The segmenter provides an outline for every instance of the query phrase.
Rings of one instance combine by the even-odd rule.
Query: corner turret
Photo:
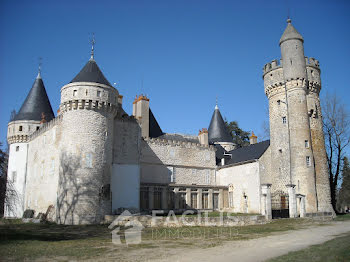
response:
[[[8,124],[8,133],[7,138],[9,144],[21,142],[27,142],[28,136],[40,128],[40,123],[43,119],[47,122],[51,121],[55,117],[41,76],[40,71],[39,72],[27,97],[26,98],[19,111],[15,116],[13,120]]]
[[[217,105],[216,104],[211,120],[208,130],[208,136],[209,144],[218,144],[220,145],[227,151],[233,150],[235,147],[231,136],[226,127],[226,126],[219,109]]]

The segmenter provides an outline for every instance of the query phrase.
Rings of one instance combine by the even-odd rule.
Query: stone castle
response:
[[[264,214],[268,219],[275,217],[303,217],[308,213],[333,212],[330,199],[330,191],[319,94],[321,87],[319,62],[315,59],[304,57],[303,38],[289,21],[280,41],[281,58],[265,65],[263,69],[264,88],[269,101],[270,140],[257,143],[257,137],[252,133],[249,146],[237,148],[226,127],[218,107],[216,106],[208,129],[202,128],[197,136],[164,133],[150,107],[150,100],[144,95],[137,96],[133,102],[133,113],[129,116],[123,109],[123,97],[106,79],[94,59],[93,48],[90,60],[72,81],[61,88],[61,103],[56,117],[53,113],[40,72],[20,110],[8,125],[8,142],[10,146],[8,173],[8,188],[14,188],[17,193],[13,205],[5,206],[5,217],[21,217],[26,209],[30,209],[38,213],[48,212],[55,222],[65,224],[88,224],[101,222],[106,215],[117,214],[126,209],[138,213],[147,213],[154,209],[182,211],[187,209],[200,210],[223,210],[232,212]]]

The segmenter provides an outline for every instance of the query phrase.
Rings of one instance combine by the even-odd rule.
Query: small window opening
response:
[[[39,130],[40,127],[38,126],[37,125],[36,130]]]
[[[290,62],[292,66],[292,59],[290,59]]]
[[[73,96],[77,96],[77,90],[74,90],[73,92]]]
[[[101,91],[97,91],[97,97],[101,97]]]
[[[17,173],[18,172],[14,171],[12,173],[12,182],[15,183],[17,178]]]
[[[19,149],[19,146],[16,146],[16,150],[18,153]]]
[[[282,116],[282,123],[285,124],[287,123],[285,115],[283,118]]]
[[[274,74],[270,74],[271,78],[273,75]]]
[[[86,97],[88,94],[88,90],[86,88],[85,94],[86,92]]]
[[[309,141],[307,140],[305,140],[305,148],[309,148]]]
[[[282,149],[279,149],[279,152],[282,153]]]
[[[306,164],[309,168],[311,165],[311,161],[310,156],[306,156]]]
[[[19,126],[19,131],[23,131],[23,127],[21,126]]]

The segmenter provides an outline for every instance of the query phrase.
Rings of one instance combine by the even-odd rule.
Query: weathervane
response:
[[[38,65],[38,77],[41,77],[41,71],[42,61],[42,57],[39,57],[38,60],[39,60]]]
[[[91,58],[89,59],[93,60],[94,58],[94,52],[95,38],[94,33],[92,33],[92,38],[90,42],[92,46],[91,51]]]

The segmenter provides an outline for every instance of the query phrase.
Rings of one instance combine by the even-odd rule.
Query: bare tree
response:
[[[331,193],[331,199],[334,210],[336,210],[336,194],[338,187],[338,183],[341,177],[341,173],[345,149],[350,143],[350,118],[345,106],[338,97],[334,94],[328,94],[323,101],[323,124],[327,154],[327,158],[329,170],[329,177]]]

